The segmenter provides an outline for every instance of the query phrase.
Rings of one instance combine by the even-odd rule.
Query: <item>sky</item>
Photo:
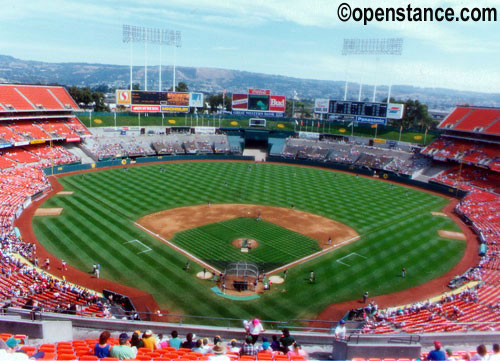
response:
[[[500,94],[500,0],[469,0],[463,1],[419,0],[188,0],[46,0],[0,0],[0,54],[28,60],[51,62],[85,62],[129,65],[130,59],[130,46],[122,42],[122,24],[182,31],[182,47],[175,51],[175,65],[223,68],[312,79],[349,81],[380,85],[397,84],[476,91]],[[371,22],[366,25],[352,20],[345,22],[339,21],[338,8],[345,1],[352,8],[407,7],[453,8],[457,14],[462,8],[496,8],[497,22],[391,22]],[[343,39],[381,39],[385,38],[404,38],[402,55],[342,55]],[[133,64],[160,64],[160,46],[148,45],[146,58],[143,44],[134,44],[133,49]],[[161,63],[169,65],[174,61],[173,47],[163,47]]]

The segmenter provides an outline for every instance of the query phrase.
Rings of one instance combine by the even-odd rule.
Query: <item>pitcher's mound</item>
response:
[[[255,240],[247,238],[238,238],[232,242],[232,245],[237,248],[242,248],[244,245],[245,240],[247,242],[246,247],[246,248],[250,248],[253,249],[257,247],[258,247],[258,242]]]
[[[212,278],[213,274],[211,272],[207,271],[205,272],[198,272],[196,276],[197,276],[197,278],[205,280],[210,279]]]
[[[276,284],[280,284],[284,283],[284,279],[282,277],[278,276],[270,276],[269,279],[272,282],[270,283]]]
[[[60,215],[63,209],[64,208],[39,208],[35,210],[34,216],[56,216]]]

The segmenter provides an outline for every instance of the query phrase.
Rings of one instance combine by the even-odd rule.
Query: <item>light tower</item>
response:
[[[145,83],[144,87],[147,91],[147,44],[154,44],[160,46],[159,82],[159,91],[161,91],[162,79],[161,81],[162,58],[162,48],[164,45],[169,46],[174,46],[173,69],[174,75],[173,73],[174,92],[175,90],[175,48],[181,47],[181,32],[172,30],[155,28],[150,28],[128,25],[123,25],[123,43],[130,43],[130,90],[132,90],[133,55],[133,43],[144,43],[145,61],[144,68],[145,66]]]
[[[390,56],[398,56],[402,55],[403,45],[403,38],[383,38],[379,39],[344,39],[342,50],[342,56],[372,56],[374,55],[378,57],[387,55]],[[348,81],[346,78],[344,100],[347,100],[347,93]],[[362,82],[360,82],[360,86],[358,100],[361,101],[362,87]],[[389,86],[387,101],[389,104],[391,88],[391,83]],[[373,94],[373,102],[375,102],[376,92],[376,85],[375,83]]]

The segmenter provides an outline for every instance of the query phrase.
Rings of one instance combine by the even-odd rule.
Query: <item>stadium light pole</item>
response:
[[[180,48],[182,45],[181,37],[181,33],[180,31],[176,31],[174,35],[173,36],[173,40],[171,45],[174,47],[173,60],[173,84],[172,91],[175,92],[176,86],[176,48]]]
[[[130,44],[130,90],[132,90],[132,82],[133,60],[132,55],[133,43],[144,43],[145,55],[145,85],[144,87],[147,91],[147,44],[160,45],[160,61],[159,82],[160,92],[161,90],[161,50],[163,45],[178,47],[181,47],[181,35],[180,31],[175,31],[166,29],[139,27],[140,26],[126,25],[124,23],[122,31],[123,38],[122,41]],[[175,59],[174,61],[174,84],[175,82]],[[174,59],[175,57],[175,51],[174,53]]]
[[[381,38],[379,39],[344,39],[342,51],[343,56],[379,56],[385,55],[392,56],[398,56],[402,55],[403,45],[404,38]],[[360,81],[360,86],[358,99],[361,100],[362,84]],[[346,80],[344,100],[347,100],[347,80]],[[389,94],[387,100],[389,104],[391,87],[389,84]],[[376,85],[374,87],[373,101],[375,99]]]

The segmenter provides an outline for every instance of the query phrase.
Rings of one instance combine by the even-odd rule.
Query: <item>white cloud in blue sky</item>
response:
[[[500,92],[500,74],[498,65],[500,57],[500,22],[467,23],[455,22],[409,23],[371,23],[367,26],[354,22],[341,23],[337,17],[337,7],[342,2],[348,2],[353,7],[405,7],[408,3],[401,0],[370,1],[366,0],[289,0],[285,1],[259,0],[148,0],[138,1],[120,0],[71,1],[57,0],[0,0],[3,6],[0,12],[0,53],[25,59],[55,62],[76,62],[129,64],[129,47],[122,43],[121,25],[126,24],[182,30],[183,46],[177,53],[177,65],[227,68],[315,79],[360,81],[379,84],[407,84],[429,87],[441,87],[488,92]],[[384,38],[404,37],[404,54],[399,57],[341,57],[343,38]],[[457,12],[463,7],[495,7],[500,18],[500,5],[498,0],[454,1],[423,0],[410,2],[413,7],[453,7]],[[134,65],[144,65],[143,47],[137,44],[134,48]],[[159,49],[149,47],[147,64],[157,64],[159,60]],[[163,50],[164,64],[171,64],[172,50]]]

